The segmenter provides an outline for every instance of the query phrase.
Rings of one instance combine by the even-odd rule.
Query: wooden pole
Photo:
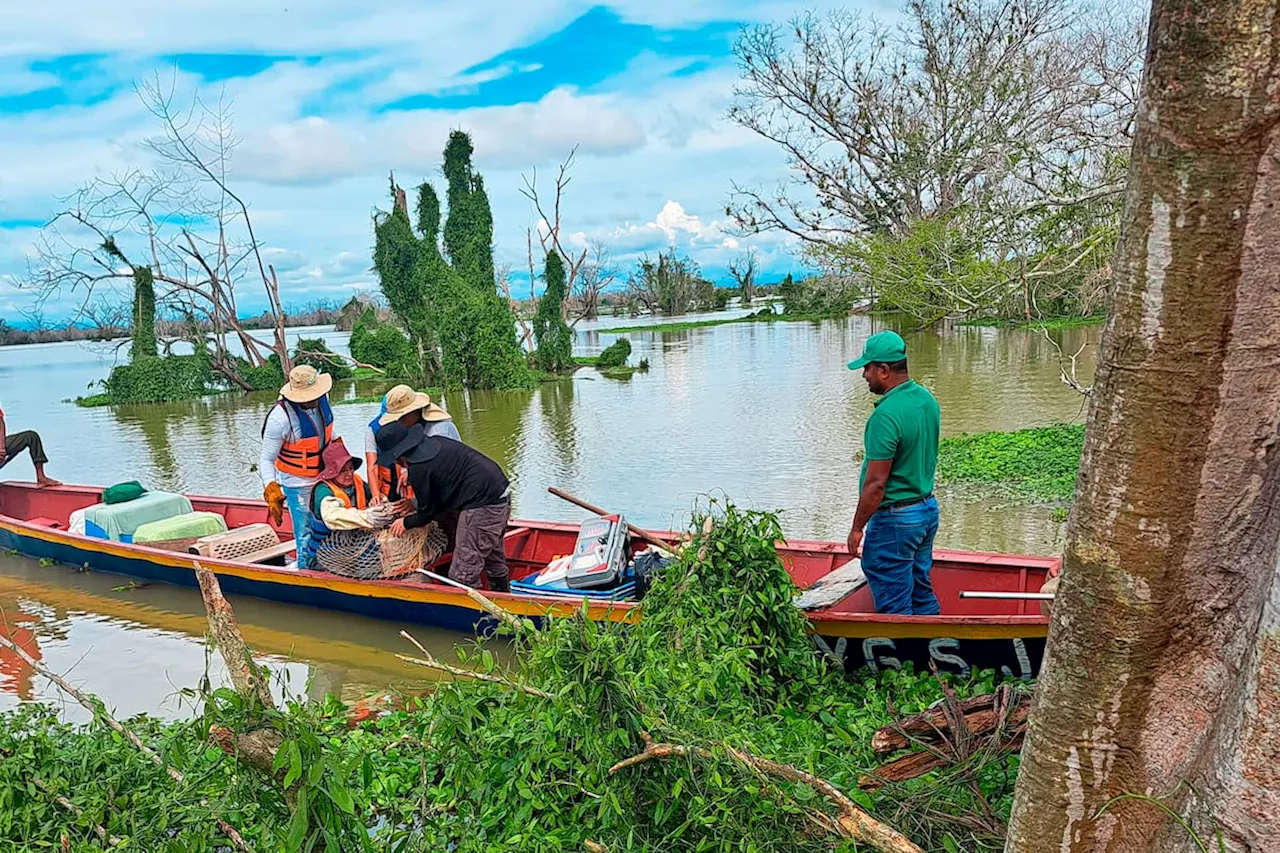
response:
[[[615,514],[555,487],[549,487],[548,492],[581,508],[600,516],[607,516]],[[627,523],[627,529],[633,535],[664,551],[671,553],[679,553],[680,546],[666,542],[649,532]]]

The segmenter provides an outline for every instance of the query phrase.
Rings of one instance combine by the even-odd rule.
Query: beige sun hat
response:
[[[379,418],[379,425],[385,426],[398,420],[405,415],[415,411],[426,409],[434,405],[429,395],[415,391],[409,386],[404,384],[395,386],[387,392],[384,398],[386,409],[385,413]]]
[[[316,400],[329,393],[332,387],[332,377],[328,374],[320,373],[313,367],[309,365],[298,365],[290,371],[287,384],[280,389],[280,396],[295,403],[304,403]]]
[[[423,420],[427,422],[435,422],[451,420],[451,415],[444,409],[432,401],[423,411]]]

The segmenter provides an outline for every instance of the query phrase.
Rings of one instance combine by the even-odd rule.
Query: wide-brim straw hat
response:
[[[291,370],[288,377],[288,382],[280,389],[280,396],[287,400],[297,403],[305,403],[315,401],[329,393],[332,387],[332,377],[328,374],[319,372],[313,367],[309,365],[298,365]]]
[[[415,411],[427,409],[433,405],[430,395],[414,391],[409,385],[397,385],[388,391],[384,397],[385,412],[379,419],[379,426],[385,426],[397,421],[403,416]]]
[[[451,420],[451,415],[444,409],[431,401],[423,410],[423,420],[427,422],[435,422]]]

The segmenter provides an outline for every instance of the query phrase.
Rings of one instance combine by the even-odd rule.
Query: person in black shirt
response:
[[[506,562],[504,537],[510,516],[510,483],[499,465],[478,451],[453,439],[427,435],[421,422],[410,426],[395,422],[383,427],[376,435],[379,465],[391,467],[398,463],[406,465],[417,505],[416,512],[394,522],[390,529],[393,535],[402,536],[405,530],[424,526],[438,515],[451,511],[458,512],[456,543],[449,573],[452,579],[471,587],[476,587],[482,574],[487,575],[491,591],[509,591],[509,570]]]

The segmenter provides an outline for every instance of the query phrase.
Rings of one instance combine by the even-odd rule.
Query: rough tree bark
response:
[[[1216,851],[1215,824],[1229,851],[1280,851],[1280,386],[1280,129],[1280,11],[1276,0],[1155,0],[1130,182],[1085,450],[1044,668],[1030,722],[1006,850],[1021,853],[1188,851],[1197,849],[1188,831],[1146,799],[1109,800],[1126,792],[1164,799]]]

